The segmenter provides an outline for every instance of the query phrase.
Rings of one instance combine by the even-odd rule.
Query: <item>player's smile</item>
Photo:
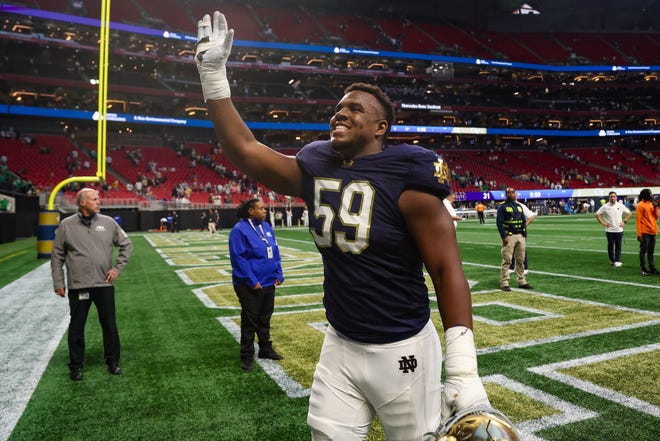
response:
[[[349,126],[344,123],[338,122],[337,121],[332,128],[331,135],[333,138],[338,135],[345,133],[349,130]]]

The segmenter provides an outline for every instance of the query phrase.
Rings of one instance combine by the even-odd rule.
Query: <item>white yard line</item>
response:
[[[541,245],[529,240],[527,242],[528,249],[542,249],[574,252],[576,250],[575,245],[575,237],[566,237],[566,240],[557,241],[557,236],[553,236],[555,243],[564,242],[571,244],[572,245],[564,247],[553,245],[554,246],[545,245]],[[580,248],[579,252],[585,252],[603,254],[607,255],[606,241],[602,238],[599,238],[599,248],[590,249],[585,247]],[[499,248],[502,247],[500,243],[459,240],[459,246],[470,245],[476,245],[481,247],[488,246]],[[638,251],[627,251],[623,250],[621,254],[625,255],[638,256]],[[551,240],[543,238],[547,243]],[[637,265],[639,261],[636,261],[635,265]],[[625,245],[625,239],[624,240],[624,247]]]
[[[625,349],[608,353],[585,357],[580,359],[575,359],[528,368],[529,371],[539,374],[608,400],[655,417],[660,419],[660,407],[634,397],[629,396],[608,388],[603,387],[588,381],[583,380],[561,372],[562,369],[582,366],[611,360],[617,358],[646,353],[660,350],[660,343],[655,343],[635,348]]]
[[[69,316],[67,300],[56,296],[53,291],[50,275],[50,263],[45,263],[31,272],[0,289],[0,376],[0,441],[4,441],[8,439],[25,408],[44,371],[67,328]]]
[[[656,289],[660,289],[660,285],[651,284],[645,283],[629,282],[610,279],[603,279],[599,278],[582,276],[550,272],[534,270],[530,270],[529,274],[538,274],[570,279],[592,281],[603,284],[612,284],[623,285]],[[498,265],[483,264],[467,262],[462,262],[463,265],[495,269],[499,270],[502,266]],[[647,278],[648,281],[656,280],[656,276]],[[644,280],[645,279],[640,276],[640,279]]]

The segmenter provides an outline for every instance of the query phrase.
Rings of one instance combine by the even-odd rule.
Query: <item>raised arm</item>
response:
[[[203,94],[206,102],[210,117],[222,148],[229,160],[247,174],[278,193],[298,196],[302,195],[302,173],[294,157],[281,154],[260,143],[254,136],[238,113],[230,99],[230,89],[226,72],[226,63],[231,51],[234,29],[229,30],[224,15],[216,11],[213,15],[213,23],[210,16],[206,15],[198,23],[198,40],[195,59],[200,76]]]

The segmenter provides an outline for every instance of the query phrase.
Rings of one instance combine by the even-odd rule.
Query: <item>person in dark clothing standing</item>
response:
[[[208,229],[208,217],[206,211],[202,211],[200,219],[201,219],[201,227],[200,231],[204,231]]]
[[[216,213],[213,209],[209,209],[207,215],[207,221],[208,229],[211,235],[215,234],[217,232],[216,228],[216,224],[217,218]]]
[[[533,289],[533,287],[527,283],[524,272],[524,263],[526,247],[526,219],[522,206],[516,202],[516,191],[512,188],[506,188],[506,201],[499,206],[497,212],[497,226],[502,242],[501,254],[502,256],[500,286],[503,291],[511,291],[509,284],[509,267],[513,258],[515,257],[516,265],[515,265],[519,288],[528,289]]]
[[[176,233],[180,232],[180,218],[179,214],[175,211],[173,211],[172,214],[172,221],[171,232]]]
[[[132,243],[124,231],[112,217],[100,214],[100,199],[97,191],[90,188],[83,188],[77,194],[78,213],[63,220],[56,231],[50,263],[54,289],[57,295],[64,297],[66,292],[63,266],[66,265],[69,303],[71,316],[68,332],[68,344],[70,356],[70,379],[75,380],[83,380],[82,371],[85,347],[84,330],[89,310],[93,302],[96,306],[103,333],[104,357],[110,373],[116,375],[122,373],[119,365],[120,351],[120,343],[115,314],[114,282],[127,264],[132,251]],[[114,265],[112,263],[114,245],[120,249]]]
[[[258,338],[259,349],[258,358],[278,360],[284,358],[274,350],[270,338],[270,322],[274,307],[275,287],[281,284],[284,280],[279,249],[272,227],[265,220],[267,212],[261,199],[252,198],[242,203],[237,210],[237,216],[240,220],[233,227],[229,235],[229,247],[234,289],[239,299],[242,309],[241,314],[240,365],[243,370],[251,370],[253,366],[255,333]]]
[[[656,237],[658,233],[658,227],[657,223],[659,215],[658,202],[653,196],[652,192],[648,187],[640,191],[639,200],[636,209],[636,223],[637,239],[640,243],[639,252],[639,257],[641,269],[641,275],[646,276],[652,274],[660,274],[654,264],[654,254],[656,243]]]

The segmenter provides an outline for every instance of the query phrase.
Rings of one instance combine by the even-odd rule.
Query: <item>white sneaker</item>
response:
[[[614,267],[622,267],[622,263],[620,262],[614,262]]]

